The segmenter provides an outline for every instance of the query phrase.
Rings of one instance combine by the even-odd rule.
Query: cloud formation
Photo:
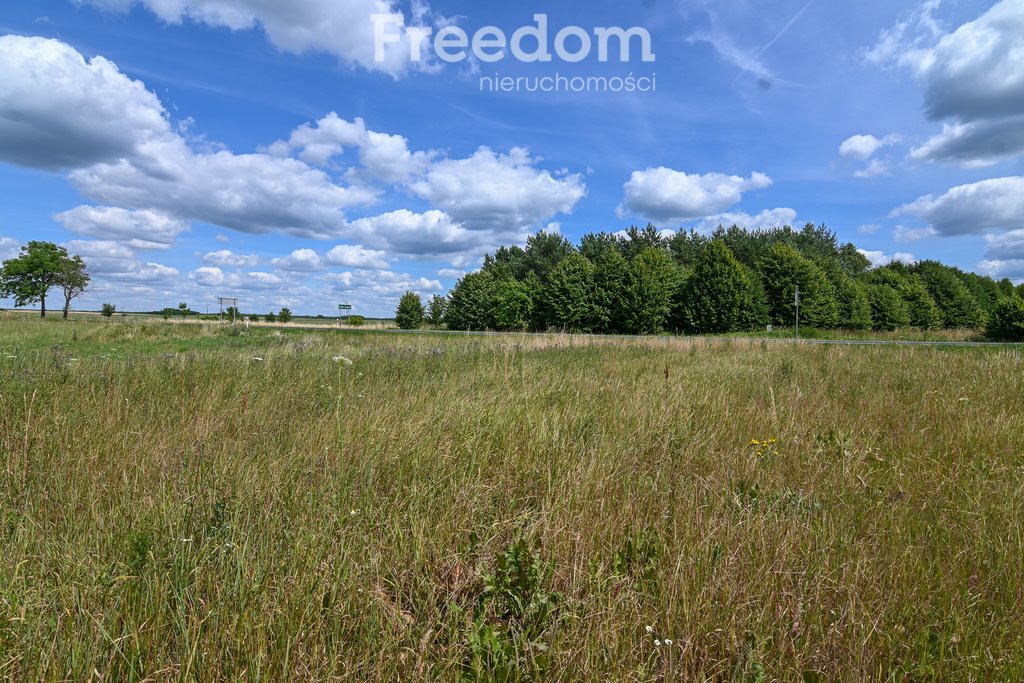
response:
[[[81,206],[55,215],[54,219],[70,231],[85,236],[102,240],[122,240],[132,247],[140,249],[166,249],[172,244],[177,236],[189,228],[186,222],[162,212],[148,209],[144,209],[132,211],[117,207],[95,206]]]
[[[98,56],[88,60],[67,44],[46,38],[0,35],[0,147],[0,158],[16,165],[47,170],[78,168],[92,164],[141,157],[147,144],[166,138],[170,131],[165,112],[158,98],[141,83],[124,76],[112,62]]]
[[[767,188],[773,184],[771,178],[762,173],[756,172],[746,179],[739,176],[710,173],[702,175],[683,172],[664,167],[634,171],[624,186],[624,198],[617,211],[621,218],[633,213],[658,224],[671,224],[721,213],[738,203],[745,192]]]
[[[550,222],[557,214],[571,212],[587,191],[580,174],[547,171],[522,147],[502,153],[483,146],[467,158],[449,158],[439,152],[411,150],[405,136],[370,130],[362,119],[347,121],[333,112],[293,130],[289,137],[254,153],[237,153],[189,134],[186,126],[173,126],[157,96],[101,56],[88,60],[67,44],[53,39],[0,37],[0,65],[15,73],[0,86],[0,161],[49,170],[66,169],[72,182],[84,196],[105,206],[81,206],[56,216],[69,230],[91,238],[120,241],[134,248],[163,248],[195,221],[250,234],[279,233],[307,239],[354,239],[386,254],[345,254],[355,265],[383,267],[390,256],[474,258],[506,241],[522,241],[529,232]],[[355,217],[385,199],[392,190],[391,203],[407,203],[411,197],[431,205],[424,212],[404,209]],[[226,18],[213,4],[180,2],[161,5],[174,17],[189,16],[201,5],[211,11],[203,16]]]
[[[105,9],[125,11],[136,5],[145,7],[166,23],[175,24],[190,21],[235,31],[262,29],[271,43],[280,50],[291,53],[320,52],[335,55],[346,63],[398,76],[409,68],[410,38],[408,30],[394,27],[389,31],[399,34],[395,42],[386,44],[381,61],[375,59],[373,14],[401,14],[397,3],[386,0],[290,0],[283,2],[260,0],[79,0]],[[429,11],[424,2],[415,5],[414,19],[422,19]]]
[[[990,230],[1013,230],[1024,229],[1024,177],[1003,177],[955,187],[940,195],[929,194],[899,208],[893,212],[893,216],[909,215],[918,217],[926,222],[933,234],[945,236],[980,234]]]
[[[943,33],[933,15],[940,0],[928,0],[913,15],[882,35],[878,43],[865,57],[870,62],[910,69],[923,91],[926,116],[932,121],[943,122],[943,131],[912,151],[912,157],[921,160],[956,163],[971,167],[985,166],[1024,155],[1024,135],[1021,124],[1024,120],[1024,0],[1000,0],[975,20],[966,23],[950,33]]]

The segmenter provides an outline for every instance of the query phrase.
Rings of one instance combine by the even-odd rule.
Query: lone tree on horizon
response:
[[[22,247],[18,257],[3,262],[0,268],[0,296],[14,298],[16,308],[39,302],[41,318],[46,317],[46,298],[50,288],[57,287],[63,290],[65,298],[63,313],[66,319],[71,301],[85,292],[91,280],[82,257],[70,255],[65,248],[50,242],[32,241]]]

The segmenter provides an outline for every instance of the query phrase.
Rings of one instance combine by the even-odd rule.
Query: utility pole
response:
[[[795,296],[796,318],[795,322],[796,338],[800,339],[799,326],[800,295],[799,287],[797,284],[795,291]]]

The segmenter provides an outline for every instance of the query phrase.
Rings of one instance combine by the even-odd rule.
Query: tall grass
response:
[[[272,332],[260,329],[24,321],[0,320],[0,679],[26,680],[743,680],[1019,680],[1024,678],[1024,368],[1019,351],[778,346],[759,342],[633,341],[544,337],[453,338]]]

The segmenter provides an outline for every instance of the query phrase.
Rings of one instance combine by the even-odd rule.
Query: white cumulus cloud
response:
[[[283,51],[293,53],[320,52],[335,55],[345,62],[394,75],[400,74],[409,67],[410,37],[408,29],[394,25],[387,29],[399,39],[395,42],[387,43],[380,62],[375,57],[373,14],[402,14],[397,3],[388,0],[80,0],[107,9],[127,10],[135,5],[144,6],[165,22],[176,24],[190,21],[237,31],[261,28],[274,46]],[[422,18],[427,12],[426,4],[419,2],[409,19]]]
[[[496,153],[487,147],[481,147],[472,156],[462,159],[445,159],[435,162],[422,179],[410,185],[413,191],[469,230],[510,234],[542,224],[557,214],[570,212],[587,192],[580,175],[567,173],[556,175],[536,167],[537,160],[531,157],[526,149],[514,148],[507,154]]]
[[[617,210],[621,218],[633,213],[658,223],[672,223],[721,213],[741,200],[744,192],[766,188],[772,185],[772,179],[763,173],[755,172],[748,178],[717,173],[691,174],[664,167],[659,167],[633,172],[630,179],[624,186],[624,200]]]
[[[237,254],[229,250],[225,249],[207,253],[203,255],[203,262],[219,267],[251,267],[260,263],[261,259],[255,255],[247,255]]]
[[[88,60],[67,44],[47,38],[0,35],[0,159],[22,166],[51,170],[80,167],[99,162],[114,162],[123,158],[138,158],[146,144],[169,137],[170,129],[164,109],[158,98],[141,83],[123,75],[113,63],[100,56]]]
[[[103,240],[114,240],[123,241],[133,248],[146,249],[166,249],[172,244],[177,236],[188,229],[187,223],[163,212],[148,209],[130,210],[116,207],[94,206],[80,206],[57,215],[53,218],[70,231],[82,235]]]
[[[992,229],[1007,230],[1024,229],[1024,176],[989,179],[975,183],[955,187],[940,195],[927,195],[897,209],[893,216],[905,215],[916,216],[924,220],[936,234],[945,236],[971,234],[979,234]]]
[[[944,122],[943,130],[911,152],[914,159],[958,163],[970,167],[985,166],[1024,154],[1024,25],[1024,0],[999,0],[979,17],[946,34],[931,15],[940,3],[936,0],[929,0],[915,15],[884,34],[875,49],[867,54],[868,60],[880,64],[893,64],[911,70],[922,89],[926,115],[931,120]]]
[[[379,268],[386,269],[388,265],[386,254],[384,251],[366,249],[365,247],[357,245],[338,245],[326,253],[323,260],[330,265],[353,268]]]

